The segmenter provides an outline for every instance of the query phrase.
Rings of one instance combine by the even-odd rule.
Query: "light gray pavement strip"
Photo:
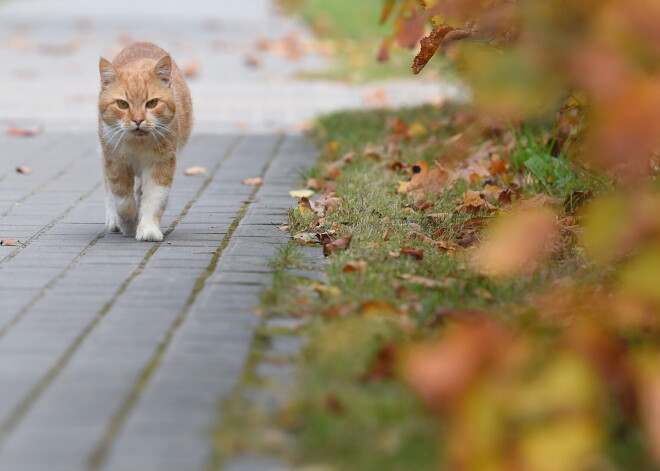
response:
[[[199,74],[190,81],[197,119],[197,131],[258,132],[279,129],[292,129],[322,113],[345,108],[364,107],[376,91],[385,101],[375,100],[378,105],[407,105],[435,100],[458,93],[457,87],[419,78],[413,82],[392,81],[357,87],[338,82],[294,80],[298,72],[327,66],[328,58],[306,53],[297,60],[259,50],[259,39],[279,40],[292,33],[303,39],[310,37],[301,24],[274,14],[270,0],[251,0],[240,2],[233,0],[114,0],[105,2],[84,0],[14,0],[0,5],[0,63],[5,64],[0,79],[0,123],[44,122],[47,130],[74,129],[93,130],[95,125],[99,54],[111,57],[129,40],[152,40],[171,52],[180,65],[197,64]],[[260,67],[252,67],[245,65],[247,56],[259,58]]]

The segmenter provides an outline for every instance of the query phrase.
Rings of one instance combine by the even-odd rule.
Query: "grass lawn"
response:
[[[552,430],[566,426],[583,449],[595,451],[610,470],[652,470],[638,424],[621,414],[618,404],[610,401],[589,369],[563,346],[564,326],[547,317],[548,312],[597,309],[601,300],[575,298],[567,308],[560,302],[571,294],[612,289],[611,269],[586,263],[575,225],[587,198],[611,190],[611,181],[571,162],[548,137],[550,125],[503,127],[484,122],[470,110],[449,106],[339,113],[322,118],[311,136],[323,150],[317,165],[302,178],[307,187],[336,199],[324,215],[317,203],[303,201],[290,214],[290,231],[295,239],[314,242],[316,233],[338,240],[351,236],[349,248],[330,254],[325,272],[328,281],[318,282],[291,275],[286,269],[305,266],[295,254],[299,242],[293,240],[274,263],[279,267],[273,284],[261,303],[265,319],[305,319],[305,328],[294,332],[305,340],[304,350],[292,360],[300,373],[293,397],[275,416],[248,424],[239,418],[222,437],[234,449],[247,449],[245,436],[259,443],[251,449],[283,453],[296,462],[339,470],[410,471],[448,468],[458,441],[475,440],[474,449],[480,451],[483,419],[473,415],[506,408],[515,393],[523,403],[544,395],[534,419],[515,409],[490,425],[513,447],[524,447],[532,437],[552,449]],[[502,403],[482,391],[449,415],[427,408],[411,383],[408,356],[422,345],[461,334],[460,325],[473,319],[486,319],[518,334],[500,350],[522,352],[530,372],[509,373],[508,379],[482,384],[503,395]],[[488,238],[495,235],[499,216],[515,213],[516,201],[531,200],[527,213],[550,207],[559,228],[553,246],[537,264],[512,276],[491,276],[471,263]],[[436,159],[451,175],[463,175],[423,193],[406,193],[406,181],[431,183]],[[636,345],[653,345],[654,335],[635,334]],[[557,420],[558,408],[569,407],[579,416]],[[275,444],[266,437],[274,430],[286,437]],[[267,338],[293,332],[262,332]],[[588,432],[591,423],[599,423],[598,434]],[[556,378],[571,378],[573,382],[560,386]],[[258,354],[268,359],[267,344]],[[486,357],[499,358],[496,352],[486,351]],[[513,430],[509,421],[520,422]]]

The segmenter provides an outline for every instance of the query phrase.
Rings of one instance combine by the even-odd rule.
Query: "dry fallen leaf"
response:
[[[457,208],[458,211],[470,213],[475,213],[486,210],[491,211],[495,210],[497,208],[489,203],[485,198],[482,193],[472,190],[467,190],[463,196],[463,204],[459,205]]]
[[[348,261],[342,269],[342,272],[346,273],[363,272],[367,270],[368,264],[366,261]]]
[[[420,51],[414,59],[413,67],[413,73],[418,74],[425,66],[440,46],[448,33],[456,29],[444,23],[432,31],[428,36],[423,38],[420,43],[421,47]]]
[[[31,137],[37,136],[43,132],[42,126],[37,126],[36,128],[32,129],[16,126],[9,126],[6,131],[6,134],[10,136]]]
[[[412,205],[412,208],[416,210],[417,211],[424,211],[429,208],[433,206],[433,203],[423,198],[422,198],[415,200]]]
[[[301,232],[293,235],[292,238],[298,242],[302,244],[311,244],[316,245],[316,243],[315,239],[317,235],[316,233],[310,232]]]
[[[456,280],[457,279],[448,277],[441,280],[437,280],[420,276],[413,275],[409,274],[404,274],[399,277],[413,284],[418,284],[430,288],[444,288],[449,287],[455,284]]]
[[[499,218],[489,232],[483,245],[474,252],[473,264],[476,269],[484,275],[497,276],[510,276],[518,273],[529,274],[538,267],[539,261],[548,255],[561,249],[561,237],[554,212],[546,208],[540,207],[531,207],[521,204],[510,213]]]
[[[188,168],[184,171],[184,175],[190,176],[191,175],[195,175],[205,173],[207,172],[207,169],[203,167],[199,166],[193,166]]]
[[[195,61],[191,61],[191,62],[186,63],[183,67],[181,71],[184,76],[185,77],[191,79],[189,78],[194,78],[198,76],[199,74],[200,66],[199,62]]]
[[[422,260],[424,256],[424,250],[421,248],[408,247],[404,247],[400,249],[400,254],[403,255],[410,257],[416,260]]]
[[[253,178],[250,178],[243,180],[242,184],[251,186],[254,185],[261,185],[263,182],[263,178],[261,177],[257,177]]]
[[[341,294],[340,290],[336,287],[322,284],[317,284],[312,287],[314,291],[321,295],[326,296],[333,297],[337,297]]]
[[[392,229],[388,227],[385,231],[382,236],[382,240],[385,241],[389,241],[392,231]]]
[[[441,193],[446,187],[450,178],[450,172],[436,163],[436,167],[431,170],[425,161],[420,161],[412,167],[413,174],[409,181],[399,183],[398,193],[410,193],[414,194],[433,193]]]
[[[346,250],[350,244],[352,236],[348,235],[335,240],[327,244],[323,245],[323,253],[326,257],[334,253],[341,251]]]
[[[22,174],[30,174],[32,173],[32,169],[29,167],[23,166],[19,166],[17,167],[16,168],[16,172]]]
[[[261,64],[261,62],[259,58],[253,55],[246,55],[244,59],[244,63],[246,67],[255,68],[259,67]]]
[[[314,195],[314,191],[308,189],[305,189],[301,190],[295,190],[289,191],[289,193],[291,197],[300,198],[308,198]]]
[[[0,246],[14,246],[19,244],[19,240],[15,239],[3,239],[1,240],[0,241]]]
[[[406,133],[407,137],[411,138],[415,138],[420,137],[426,135],[428,131],[425,126],[421,123],[416,121],[410,124]]]
[[[286,232],[290,230],[290,226],[286,225],[287,226],[279,226],[278,229],[279,230],[283,232]]]
[[[379,300],[375,300],[373,301],[368,301],[362,304],[359,308],[359,313],[364,316],[400,316],[404,314],[402,311],[387,302]]]

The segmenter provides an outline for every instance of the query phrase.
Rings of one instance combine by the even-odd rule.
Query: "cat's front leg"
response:
[[[106,209],[106,216],[105,220],[106,226],[106,231],[109,233],[113,233],[120,232],[120,228],[117,221],[118,218],[115,204],[113,196],[107,180],[104,176],[105,197]]]
[[[113,225],[118,227],[124,235],[133,236],[136,232],[138,213],[137,206],[134,194],[134,175],[129,166],[123,163],[112,162],[107,160],[104,167],[106,187],[111,195],[106,194],[106,221],[107,229],[112,231]]]
[[[163,241],[163,235],[160,229],[161,218],[167,203],[170,189],[174,174],[175,166],[175,156],[170,156],[157,163],[152,167],[143,172],[142,181],[142,196],[140,200],[139,221],[136,234],[137,241]]]

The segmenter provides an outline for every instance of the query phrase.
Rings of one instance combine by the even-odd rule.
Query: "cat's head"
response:
[[[173,64],[169,55],[165,55],[155,64],[146,60],[133,63],[130,68],[119,70],[107,59],[101,58],[99,64],[101,83],[101,91],[99,101],[99,113],[102,120],[107,126],[108,130],[124,131],[131,137],[138,138],[153,133],[155,136],[168,130],[176,109],[174,93],[172,86],[172,70]]]

